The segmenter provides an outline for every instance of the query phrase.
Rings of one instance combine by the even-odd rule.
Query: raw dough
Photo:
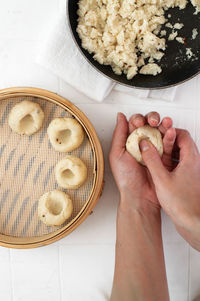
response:
[[[58,226],[62,224],[71,216],[73,209],[72,201],[71,200],[67,194],[61,191],[55,190],[54,191],[48,192],[43,195],[42,196],[39,201],[38,208],[38,215],[42,222],[47,225],[54,226]]]
[[[140,141],[144,139],[148,139],[156,148],[161,157],[163,153],[163,146],[162,137],[160,132],[158,129],[150,127],[149,125],[145,125],[145,126],[138,128],[132,132],[130,136],[128,138],[126,144],[126,148],[129,153],[140,163],[143,165],[145,165],[142,159],[142,157],[139,146]]]
[[[9,125],[13,131],[19,134],[24,135],[24,134],[29,136],[38,131],[41,127],[43,123],[44,117],[44,113],[41,108],[39,104],[26,100],[15,105],[11,110],[8,121]]]
[[[60,187],[68,189],[76,189],[80,187],[85,181],[87,177],[87,168],[83,161],[77,157],[68,155],[57,163],[55,170],[55,174],[57,182],[58,183]]]
[[[79,147],[82,143],[84,139],[84,132],[82,127],[76,119],[72,118],[54,118],[49,125],[47,132],[51,143],[53,147],[56,151],[63,152],[70,152]]]

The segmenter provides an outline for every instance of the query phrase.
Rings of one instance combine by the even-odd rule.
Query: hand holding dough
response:
[[[148,126],[150,125],[145,125],[145,126],[138,128],[131,133],[127,140],[126,144],[126,148],[127,150],[140,164],[145,165],[143,161],[141,152],[139,146],[140,141],[146,139],[148,140],[154,145],[158,152],[161,157],[163,153],[163,146],[162,137],[160,132],[158,129]]]

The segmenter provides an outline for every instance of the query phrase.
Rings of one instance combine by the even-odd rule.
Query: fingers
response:
[[[153,127],[157,127],[159,125],[160,119],[160,115],[156,112],[151,112],[144,116],[141,114],[135,114],[130,117],[129,122],[129,133],[131,133],[137,128],[144,126],[146,124],[148,124]]]
[[[187,159],[189,160],[191,159],[192,161],[194,157],[200,154],[197,147],[189,132],[185,130],[180,129],[176,129],[176,136],[177,134],[176,143],[176,147],[178,147],[180,151],[180,161]]]
[[[171,118],[169,117],[164,117],[161,123],[158,128],[160,132],[164,135],[168,129],[172,128],[173,124],[173,122]]]
[[[140,114],[135,114],[131,116],[129,120],[129,133],[131,133],[137,128],[141,127],[145,125],[146,121],[144,116]]]
[[[151,112],[149,113],[145,116],[148,124],[152,127],[157,127],[159,125],[160,121],[160,117],[159,113],[155,112]]]
[[[152,113],[147,114],[148,123],[152,126],[153,123],[155,125],[153,126],[158,126],[159,131],[163,134],[164,138],[163,139],[163,150],[164,150],[162,159],[163,163],[168,170],[171,170],[173,165],[171,157],[174,144],[176,138],[176,134],[175,129],[172,128],[173,124],[173,122],[171,118],[169,117],[164,117],[159,126],[160,119],[160,115],[159,114],[155,112],[150,112]]]
[[[159,155],[157,151],[153,145],[148,141],[146,140],[142,140],[140,143],[140,148],[142,155],[143,160],[147,167],[151,175],[155,185],[162,180],[168,176],[168,172],[165,168]]]
[[[163,135],[163,154],[162,159],[163,163],[168,170],[170,171],[172,170],[174,166],[174,162],[172,160],[172,153],[176,137],[176,132],[174,128],[172,128],[173,124],[173,122],[171,118],[169,117],[164,117],[161,123],[158,128],[159,130]]]
[[[149,112],[145,117],[141,114],[135,114],[130,117],[129,122],[129,131],[130,133],[136,129],[137,128],[144,126],[145,124],[149,124],[152,127],[158,127],[158,128],[163,135],[164,135],[167,130],[173,126],[173,122],[171,118],[167,117],[163,118],[163,119],[160,125],[159,126],[160,121],[160,117],[159,113],[155,112]]]
[[[114,153],[117,157],[123,151],[121,150],[125,150],[126,141],[128,136],[128,123],[126,118],[124,114],[120,113],[118,113],[117,118],[117,123],[114,132],[113,136],[111,149],[111,153]]]
[[[164,152],[166,155],[170,155],[171,156],[174,144],[176,137],[176,130],[173,128],[171,128],[167,130],[163,139]]]
[[[176,137],[176,133],[174,129],[172,129],[173,123],[172,119],[169,117],[164,117],[160,124],[160,117],[159,113],[155,112],[149,112],[144,118],[144,116],[140,114],[136,114],[132,116],[131,117],[129,121],[129,133],[130,133],[136,129],[136,128],[144,126],[145,124],[149,124],[152,127],[157,127],[162,134],[164,138],[163,139],[163,145],[164,149],[163,160],[164,165],[170,170],[171,169],[173,164],[172,163],[171,157],[174,144]]]
[[[172,152],[173,150],[176,137],[176,130],[173,128],[169,128],[166,132],[163,139],[163,154],[162,159],[163,163],[170,171],[173,166],[172,157]]]

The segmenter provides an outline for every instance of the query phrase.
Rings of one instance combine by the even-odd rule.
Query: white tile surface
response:
[[[171,301],[187,301],[188,299],[188,277],[189,265],[188,261],[189,255],[189,247],[184,241],[183,243],[179,242],[169,243],[165,244],[164,245],[164,249],[167,275],[169,288],[170,298]]]
[[[199,252],[191,248],[190,249],[190,269],[189,288],[189,300],[200,301],[200,259]]]
[[[44,24],[58,12],[59,6],[59,1],[53,0],[36,0],[32,1],[20,0],[0,0],[0,17],[1,21],[0,32],[0,38],[10,38],[13,40],[37,40],[40,32]]]
[[[60,288],[59,269],[59,263],[58,248],[56,244],[47,247],[33,250],[11,250],[11,267],[13,286],[13,290],[14,300],[26,301],[27,300],[34,301],[38,301],[59,300],[61,292]]]
[[[89,244],[85,245],[81,245],[69,246],[64,246],[60,247],[60,263],[62,267],[61,277],[62,285],[62,296],[64,296],[63,300],[78,301],[80,300],[95,301],[109,300],[109,292],[111,291],[113,274],[114,258],[114,245],[91,245]]]
[[[12,292],[12,277],[10,259],[10,254],[9,250],[4,248],[0,248],[0,267],[1,265],[0,272],[0,279],[1,283],[0,296],[0,300],[3,300],[10,301],[13,299]]]
[[[146,113],[153,110],[159,111],[162,116],[168,115],[173,117],[176,126],[189,129],[200,147],[200,76],[182,85],[177,90],[175,101],[171,103],[164,102],[159,100],[151,102],[143,100],[118,92],[112,92],[107,98],[103,104],[97,104],[80,93],[49,72],[35,64],[35,55],[40,42],[40,33],[47,22],[56,15],[59,9],[65,9],[65,1],[61,0],[0,0],[0,88],[11,86],[33,86],[51,90],[67,98],[80,107],[94,124],[102,144],[105,157],[105,185],[103,194],[93,212],[83,224],[67,237],[50,246],[32,250],[10,250],[0,247],[0,281],[1,285],[0,294],[0,300],[7,301],[50,301],[59,300],[80,301],[84,300],[101,301],[108,300],[111,288],[114,264],[115,224],[117,203],[119,196],[112,178],[108,162],[108,154],[117,111],[121,111],[129,116],[136,112]],[[163,214],[163,231],[167,271],[171,301],[192,301],[200,295],[200,254],[190,248],[176,232],[174,227],[167,217]]]
[[[0,39],[0,89],[7,87],[14,86],[23,86],[36,87],[41,88],[48,89],[56,93],[58,89],[58,79],[54,75],[49,73],[44,69],[34,63],[34,61],[37,49],[37,45],[34,41],[24,40],[18,40],[14,41],[11,39]]]
[[[11,301],[13,300],[12,287],[12,276],[11,274],[9,262],[3,262],[2,264],[1,262],[0,279],[1,283],[0,298],[2,300]]]

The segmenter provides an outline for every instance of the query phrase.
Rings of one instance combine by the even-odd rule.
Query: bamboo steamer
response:
[[[70,233],[84,221],[92,211],[98,200],[102,192],[103,186],[104,162],[102,149],[94,127],[81,110],[64,98],[46,90],[35,88],[8,88],[0,91],[0,111],[1,109],[0,122],[2,128],[0,132],[0,155],[1,159],[0,190],[0,218],[2,221],[0,225],[0,245],[11,248],[19,248],[23,249],[39,247],[52,243],[64,237]],[[73,193],[72,199],[75,204],[75,212],[73,217],[62,226],[57,228],[49,227],[40,224],[37,218],[37,212],[38,190],[45,193],[44,185],[49,190],[55,188],[55,184],[52,171],[51,176],[46,177],[44,182],[42,172],[39,180],[34,169],[38,165],[40,160],[44,159],[40,165],[47,170],[49,164],[56,161],[60,155],[55,152],[47,141],[46,128],[51,119],[60,116],[72,116],[78,120],[85,130],[85,141],[82,149],[79,150],[74,154],[83,156],[88,163],[89,167],[89,176],[87,187]],[[44,113],[50,112],[42,133],[35,134],[33,138],[23,137],[11,132],[7,123],[7,119],[10,109],[15,103],[27,99],[32,99],[40,104],[44,107]],[[30,155],[33,162],[26,167],[24,161],[30,162]],[[33,185],[30,178],[33,177],[33,183],[38,182]],[[27,147],[24,139],[27,139]],[[24,183],[21,181],[24,175]],[[22,162],[19,164],[20,158]],[[41,145],[38,144],[40,140]],[[21,187],[20,191],[17,190]]]

